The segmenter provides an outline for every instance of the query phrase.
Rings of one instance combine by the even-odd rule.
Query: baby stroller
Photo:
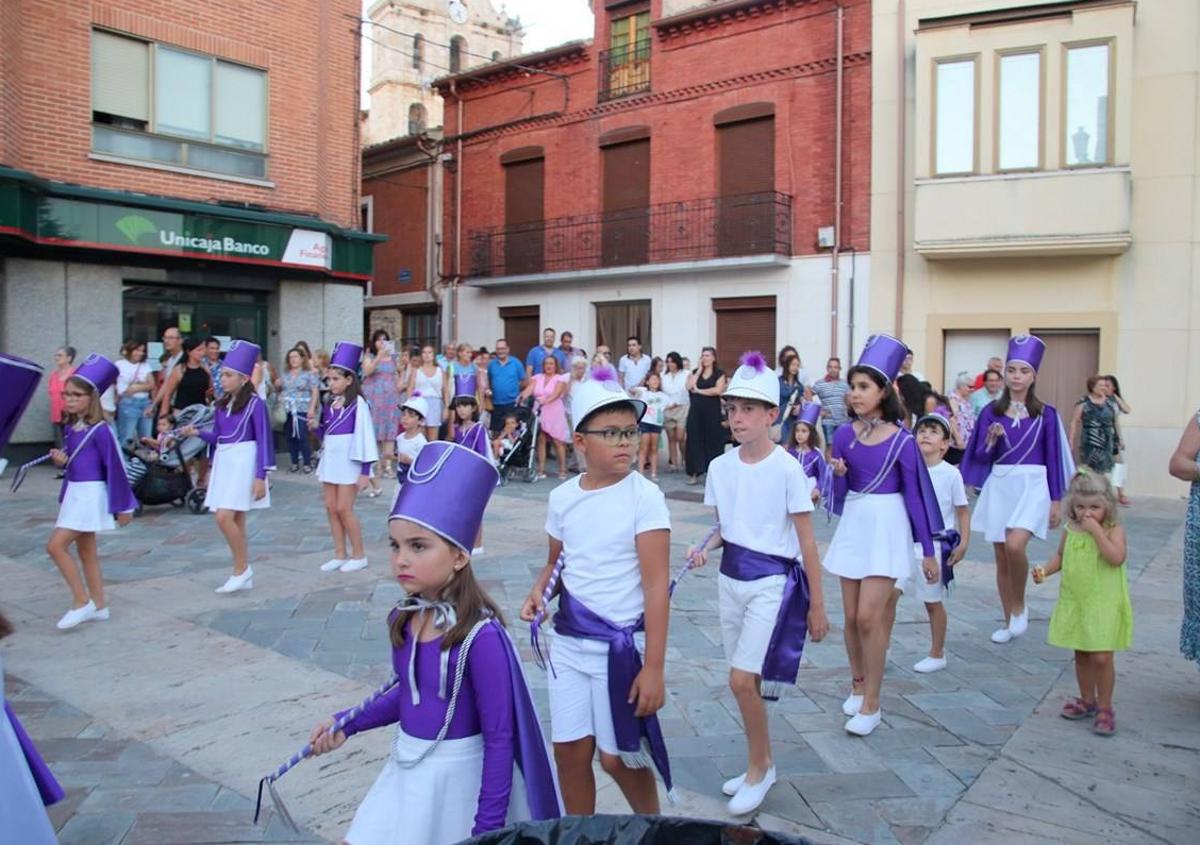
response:
[[[497,465],[502,485],[507,483],[512,477],[523,477],[528,484],[534,482],[537,477],[537,469],[535,463],[537,437],[539,429],[538,415],[529,407],[519,405],[511,412],[517,417],[518,427],[513,442],[501,455]]]
[[[185,464],[209,447],[200,436],[175,441],[171,448],[154,461],[147,461],[127,448],[126,468],[133,491],[138,501],[138,514],[148,505],[170,504],[176,507],[186,506],[193,515],[202,513],[206,489],[194,486]],[[190,424],[200,428],[212,426],[214,414],[212,408],[197,403],[176,412],[176,426],[181,428]]]

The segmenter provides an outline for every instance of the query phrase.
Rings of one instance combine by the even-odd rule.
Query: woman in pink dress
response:
[[[55,448],[62,448],[64,432],[65,410],[65,401],[62,394],[67,380],[73,375],[75,369],[74,360],[76,352],[73,346],[61,346],[54,353],[55,368],[48,377],[48,390],[50,398],[50,418],[53,425]]]
[[[539,419],[539,433],[537,445],[538,480],[545,478],[548,439],[554,445],[559,470],[558,479],[567,479],[566,444],[570,436],[567,423],[564,396],[569,386],[568,382],[569,376],[559,372],[558,360],[552,355],[547,355],[542,363],[543,371],[534,375],[520,397],[520,401],[532,396]]]

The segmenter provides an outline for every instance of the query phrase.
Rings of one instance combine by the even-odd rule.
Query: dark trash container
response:
[[[810,845],[806,839],[731,823],[675,817],[619,815],[596,815],[555,820],[526,822],[466,840],[462,845]]]

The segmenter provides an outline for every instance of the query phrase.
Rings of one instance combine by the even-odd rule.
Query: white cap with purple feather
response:
[[[723,396],[727,398],[742,398],[762,401],[774,407],[779,405],[780,394],[778,377],[767,365],[765,358],[759,351],[748,351],[740,358],[740,365],[734,373]]]
[[[615,370],[607,364],[593,369],[588,380],[572,383],[570,391],[570,402],[571,418],[576,431],[588,416],[604,407],[619,403],[628,403],[633,405],[639,422],[646,410],[646,403],[631,397],[622,389]]]

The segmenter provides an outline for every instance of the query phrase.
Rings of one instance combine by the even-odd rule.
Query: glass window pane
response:
[[[1104,164],[1108,161],[1109,49],[1108,44],[1069,49],[1067,53],[1066,160],[1068,165]]]
[[[936,63],[936,79],[935,174],[969,173],[974,171],[975,127],[975,62],[971,60]]]
[[[1040,53],[1001,56],[1000,62],[999,103],[999,140],[998,167],[1003,170],[1039,167],[1040,124]]]
[[[265,157],[259,154],[241,153],[195,144],[188,144],[186,165],[192,168],[253,178],[265,178]]]
[[[207,140],[211,137],[211,121],[210,116],[212,61],[204,57],[167,48],[160,45],[156,51],[155,78],[155,126],[159,132]]]
[[[265,147],[266,99],[266,75],[263,71],[224,62],[216,62],[215,142],[261,152]]]
[[[182,143],[177,141],[134,132],[124,132],[101,125],[93,125],[93,150],[100,153],[106,153],[125,157],[178,164],[182,162]]]

